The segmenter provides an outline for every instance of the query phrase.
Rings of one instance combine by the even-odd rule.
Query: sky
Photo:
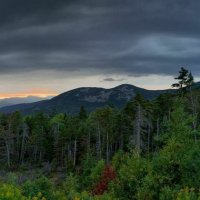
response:
[[[192,71],[192,72],[198,82],[200,79],[200,11],[200,0],[127,0],[8,0],[4,1],[0,1],[0,98],[19,96],[27,96],[31,95],[42,96],[52,96],[79,87],[101,87],[110,88],[122,84],[131,84],[149,89],[162,89],[169,88],[174,81],[173,78],[177,75],[178,71],[182,66]]]

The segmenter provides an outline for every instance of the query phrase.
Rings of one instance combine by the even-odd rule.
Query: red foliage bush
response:
[[[92,192],[93,195],[101,195],[108,190],[108,186],[109,182],[114,181],[116,177],[116,173],[111,165],[107,165],[104,169],[100,180],[95,186]]]

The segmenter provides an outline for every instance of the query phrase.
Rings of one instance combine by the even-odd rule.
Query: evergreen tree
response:
[[[192,84],[193,86],[194,80],[192,73],[188,71],[188,70],[183,67],[180,68],[182,69],[180,69],[178,77],[177,77],[174,79],[178,80],[178,82],[173,84],[172,85],[173,88],[177,88],[180,89],[180,90],[183,95],[184,91],[185,93],[187,88],[191,88]]]
[[[79,115],[79,119],[82,120],[86,119],[87,117],[87,113],[84,106],[81,106],[80,108]]]

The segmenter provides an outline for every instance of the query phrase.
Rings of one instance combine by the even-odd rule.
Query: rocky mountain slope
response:
[[[97,108],[105,106],[111,104],[120,108],[120,107],[124,106],[126,102],[130,100],[138,93],[142,95],[147,99],[153,99],[163,93],[171,92],[173,90],[148,90],[131,85],[123,84],[111,89],[84,87],[86,88],[78,88],[61,94],[49,100],[46,100],[33,103],[13,105],[0,108],[0,112],[9,113],[18,110],[25,114],[30,114],[41,111],[49,113],[58,112],[62,112],[70,114],[77,114],[81,106],[84,106],[88,112],[92,111]]]

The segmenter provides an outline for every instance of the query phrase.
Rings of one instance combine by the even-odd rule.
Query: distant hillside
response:
[[[51,97],[42,98],[42,97],[33,96],[29,96],[27,97],[18,97],[10,98],[0,99],[0,108],[13,105],[27,103],[31,103],[41,101],[46,99],[50,99]]]
[[[2,108],[0,108],[0,112],[9,113],[18,110],[25,114],[31,114],[36,112],[41,111],[49,113],[56,112],[62,112],[70,114],[77,114],[81,106],[84,106],[88,112],[92,111],[97,108],[105,106],[111,104],[120,108],[125,105],[125,103],[132,99],[138,92],[146,98],[150,100],[155,98],[161,94],[164,93],[172,92],[172,90],[148,90],[131,85],[124,84],[117,87],[109,89],[99,88],[94,88],[88,87],[75,89],[61,94],[49,100],[46,100],[33,103],[20,104],[11,106],[7,106]]]

